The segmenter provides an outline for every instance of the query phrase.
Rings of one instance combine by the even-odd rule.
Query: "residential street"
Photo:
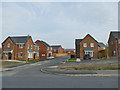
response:
[[[61,62],[69,58],[70,57],[59,57],[54,59],[43,61],[37,63],[29,64],[17,67],[11,70],[5,71],[3,72],[2,81],[3,81],[2,84],[3,87],[1,88],[118,88],[118,77],[89,77],[70,76],[50,74],[44,73],[40,71],[40,70],[45,68],[49,66],[53,66],[57,65],[62,64]]]

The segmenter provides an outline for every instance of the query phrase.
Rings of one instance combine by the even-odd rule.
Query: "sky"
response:
[[[2,39],[0,39],[0,42],[4,41],[8,36],[19,36],[28,35],[32,36],[33,41],[40,40],[46,41],[48,44],[53,45],[59,45],[59,44],[63,46],[63,48],[75,48],[75,39],[79,39],[84,38],[87,34],[91,34],[98,42],[102,42],[107,43],[110,31],[114,31],[118,30],[118,3],[112,2],[75,2],[44,2],[46,3],[39,2],[33,3],[35,2],[15,2],[17,3],[11,2],[5,2],[1,4],[0,5],[0,10],[2,10],[2,14],[0,20],[2,17],[2,25],[0,22],[0,24],[2,28]]]

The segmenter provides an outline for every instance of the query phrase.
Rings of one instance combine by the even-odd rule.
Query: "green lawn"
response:
[[[69,60],[76,60],[76,58],[69,58]]]
[[[82,64],[72,65],[68,65],[62,66],[64,65],[57,67],[58,69],[71,70],[120,70],[120,66],[119,68],[120,64],[120,63],[106,63],[94,64],[90,63],[92,64]]]
[[[18,62],[6,61],[1,61],[2,63],[1,62],[2,66],[2,67],[9,66],[22,63],[23,62]]]
[[[75,62],[76,62],[76,58],[69,58],[67,62],[66,60],[66,63]]]
[[[38,59],[34,59],[32,60],[28,60],[26,61],[28,62],[36,62],[40,60]],[[19,61],[25,61],[27,60],[21,60]]]

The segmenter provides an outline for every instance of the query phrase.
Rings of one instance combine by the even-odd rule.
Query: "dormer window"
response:
[[[19,48],[23,48],[23,44],[19,44]]]
[[[8,43],[7,47],[10,47],[10,43]]]

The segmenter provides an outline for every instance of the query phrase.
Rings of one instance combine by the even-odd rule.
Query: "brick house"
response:
[[[64,51],[61,45],[55,45],[50,47],[52,47],[52,53],[55,54],[60,54],[64,53]]]
[[[4,40],[2,44],[2,56],[3,60],[7,60],[7,59],[11,60],[9,59],[18,60],[28,60],[35,59],[39,59],[39,48],[40,48],[36,43],[36,45],[34,44],[31,36],[18,36],[10,37],[10,36]]]
[[[76,59],[77,58],[83,59],[85,54],[90,54],[91,58],[93,59],[97,59],[98,49],[98,42],[89,34],[88,34],[82,39],[76,39],[75,42],[76,55]]]
[[[64,53],[67,53],[69,55],[74,55],[75,53],[75,49],[64,49]]]
[[[112,56],[120,56],[120,31],[111,31],[109,36],[108,43],[109,49],[112,53]]]
[[[47,43],[43,41],[37,40],[35,43],[39,45],[40,47],[39,55],[41,59],[51,57],[52,55],[52,47]]]

